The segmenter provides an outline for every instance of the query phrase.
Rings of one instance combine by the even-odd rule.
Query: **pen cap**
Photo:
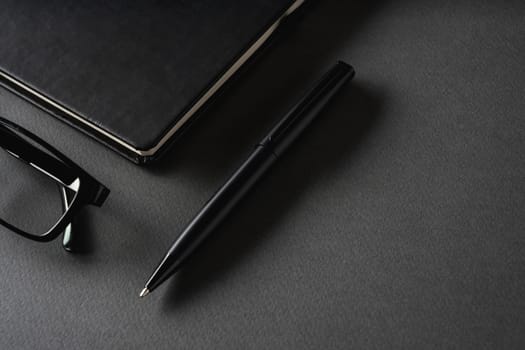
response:
[[[355,74],[354,69],[346,63],[340,61],[323,76],[320,80],[292,109],[272,130],[269,135],[265,138],[261,144],[270,146],[275,154],[279,156],[303,131],[317,116],[333,96],[337,93],[344,83],[351,79]]]

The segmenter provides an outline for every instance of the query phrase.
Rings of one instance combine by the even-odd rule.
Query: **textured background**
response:
[[[190,349],[226,349],[473,348],[523,348],[525,344],[525,115],[525,3],[521,1],[416,1],[376,2],[331,0],[314,3],[208,111],[154,168],[139,168],[7,92],[0,89],[0,114],[38,133],[96,176],[113,191],[103,210],[88,209],[76,228],[83,236],[84,253],[73,256],[63,252],[58,241],[48,244],[32,243],[1,229],[0,260],[0,348],[5,349]],[[256,142],[313,80],[338,59],[350,61],[359,73],[354,83],[341,94],[198,253],[180,274],[145,300],[136,297],[160,257],[196,211],[248,153]]]

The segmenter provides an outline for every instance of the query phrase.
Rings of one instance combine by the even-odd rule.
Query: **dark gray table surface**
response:
[[[156,167],[140,168],[4,90],[0,90],[0,114],[23,125],[58,147],[113,190],[103,210],[88,209],[78,224],[85,240],[83,253],[71,256],[62,250],[58,241],[48,244],[33,243],[1,229],[0,252],[0,349],[300,349],[405,348],[516,349],[525,347],[525,3],[521,1],[418,1],[376,2],[331,0],[315,3],[220,98]],[[179,275],[143,301],[136,297],[158,260],[196,211],[249,152],[255,143],[316,77],[339,58],[354,64],[359,76],[347,87],[197,254]]]

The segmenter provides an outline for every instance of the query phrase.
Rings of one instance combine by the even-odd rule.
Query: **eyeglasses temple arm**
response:
[[[30,144],[20,137],[15,134],[8,131],[0,129],[0,147],[4,148],[11,155],[27,163],[39,171],[57,180],[65,186],[69,186],[75,181],[77,177],[74,171],[64,163],[36,147]]]

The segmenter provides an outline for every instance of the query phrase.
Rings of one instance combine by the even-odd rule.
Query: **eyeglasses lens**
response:
[[[63,203],[61,198],[60,184],[50,176],[14,156],[0,147],[0,218],[11,225],[30,234],[37,236],[43,235],[56,225],[64,213]]]

